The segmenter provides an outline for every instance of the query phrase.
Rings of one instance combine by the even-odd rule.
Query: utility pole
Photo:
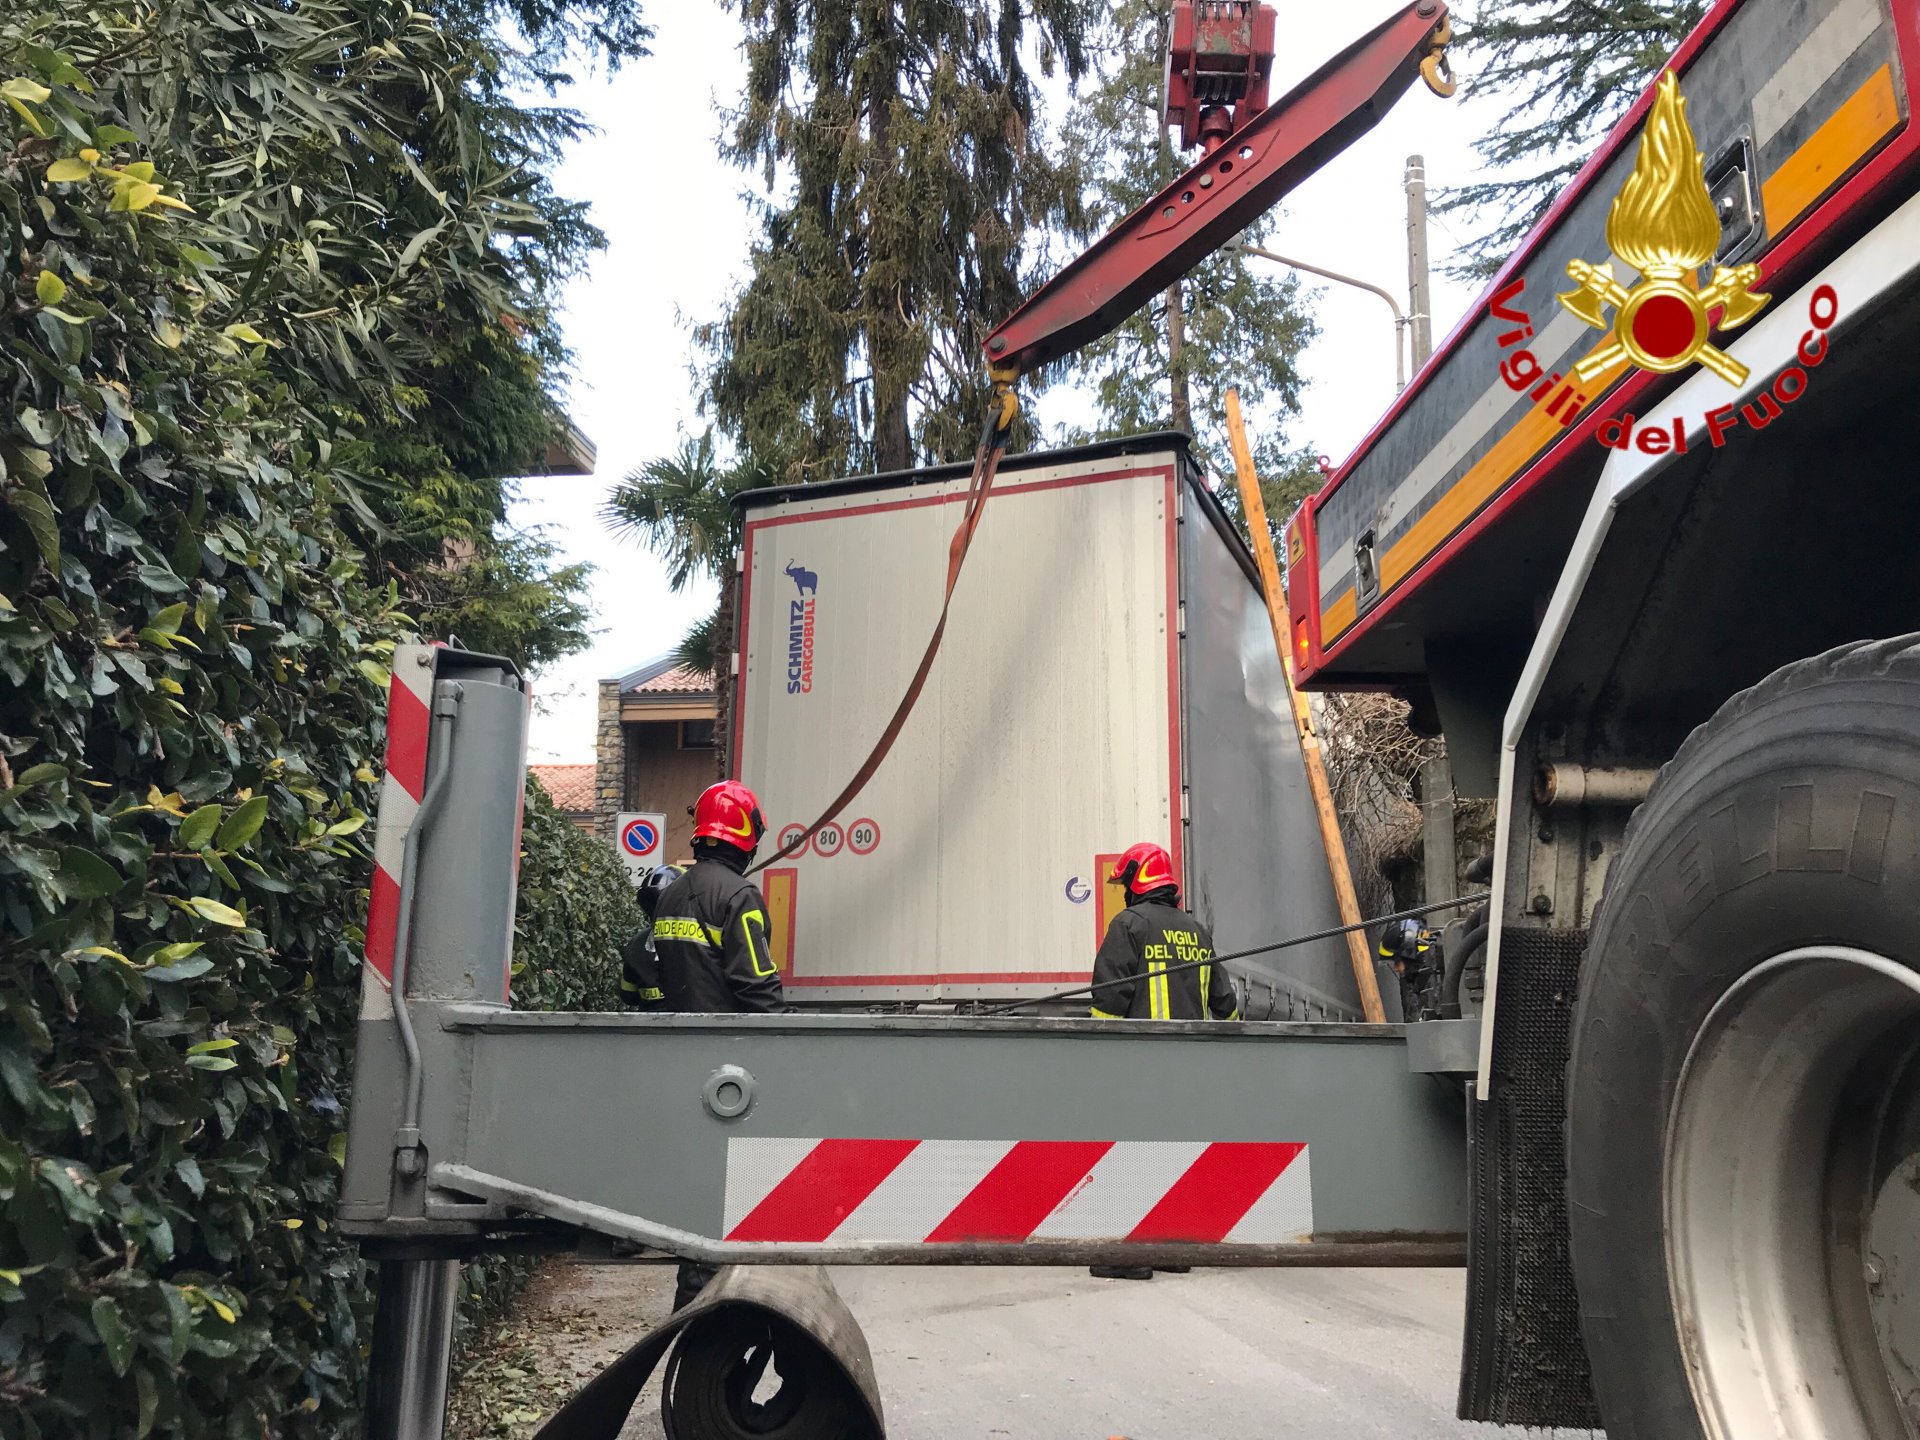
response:
[[[1173,429],[1191,435],[1195,434],[1192,418],[1189,380],[1184,368],[1186,337],[1182,278],[1176,277],[1164,293],[1166,308],[1166,331],[1168,351],[1170,390],[1170,424]],[[1169,131],[1163,122],[1158,137],[1159,177],[1163,184],[1180,171]]]
[[[1415,370],[1430,357],[1432,350],[1432,333],[1426,225],[1427,205],[1424,159],[1419,155],[1412,155],[1407,159],[1405,177],[1408,211],[1407,220],[1411,345]]]
[[[1447,899],[1455,893],[1457,865],[1453,784],[1449,760],[1443,740],[1421,770],[1425,894],[1428,902]],[[1432,353],[1432,323],[1428,266],[1426,181],[1422,155],[1408,156],[1405,173],[1407,220],[1411,350],[1416,373]]]

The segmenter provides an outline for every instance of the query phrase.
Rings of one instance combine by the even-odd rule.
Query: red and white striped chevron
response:
[[[1309,1240],[1314,1229],[1307,1145],[1289,1142],[921,1140],[729,1137],[722,1232],[727,1242],[822,1245],[1114,1240],[1167,1243],[1288,1243]]]
[[[405,842],[422,800],[426,770],[433,672],[431,645],[397,646],[392,658],[388,706],[385,775],[376,814],[374,840],[375,867],[371,887],[362,989],[362,1018],[384,1018],[392,1014],[389,993],[392,978]]]

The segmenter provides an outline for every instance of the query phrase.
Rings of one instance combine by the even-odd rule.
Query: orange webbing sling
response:
[[[941,611],[913,678],[877,742],[850,782],[806,830],[772,855],[752,867],[748,874],[778,862],[803,849],[821,827],[834,820],[868,783],[884,761],[918,701],[941,645],[955,589],[982,514],[1002,455],[1017,405],[1010,389],[997,389],[994,412],[990,415],[976,451],[962,518],[950,541],[947,574]]]

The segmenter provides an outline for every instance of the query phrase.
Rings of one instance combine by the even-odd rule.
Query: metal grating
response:
[[[1503,935],[1490,1100],[1468,1104],[1472,1196],[1466,1329],[1458,1410],[1460,1418],[1515,1425],[1593,1428],[1599,1427],[1569,1256],[1565,1203],[1564,1094],[1571,1014],[1588,932],[1510,929]]]

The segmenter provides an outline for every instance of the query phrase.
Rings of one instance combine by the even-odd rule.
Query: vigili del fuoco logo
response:
[[[1620,283],[1610,258],[1597,265],[1576,257],[1565,268],[1576,288],[1555,297],[1564,310],[1608,336],[1574,363],[1571,376],[1546,375],[1526,344],[1535,335],[1531,319],[1519,306],[1526,280],[1517,278],[1495,292],[1489,315],[1512,327],[1498,334],[1501,378],[1564,428],[1630,367],[1670,375],[1697,363],[1735,387],[1749,381],[1749,368],[1709,341],[1715,322],[1724,331],[1742,326],[1759,314],[1772,297],[1755,289],[1762,278],[1758,264],[1715,265],[1705,285],[1698,274],[1720,245],[1721,229],[1677,80],[1671,71],[1661,77],[1643,130],[1633,171],[1611,203],[1605,233],[1612,255],[1639,271],[1632,285]],[[1711,408],[1702,421],[1715,448],[1740,424],[1762,430],[1807,388],[1809,370],[1825,360],[1827,331],[1838,317],[1837,295],[1824,284],[1810,298],[1810,328],[1799,345],[1797,360],[1749,403]],[[1686,422],[1677,418],[1672,425],[1640,430],[1636,447],[1649,454],[1686,451]],[[1603,420],[1595,435],[1602,445],[1624,450],[1636,446],[1635,417],[1629,414]]]

